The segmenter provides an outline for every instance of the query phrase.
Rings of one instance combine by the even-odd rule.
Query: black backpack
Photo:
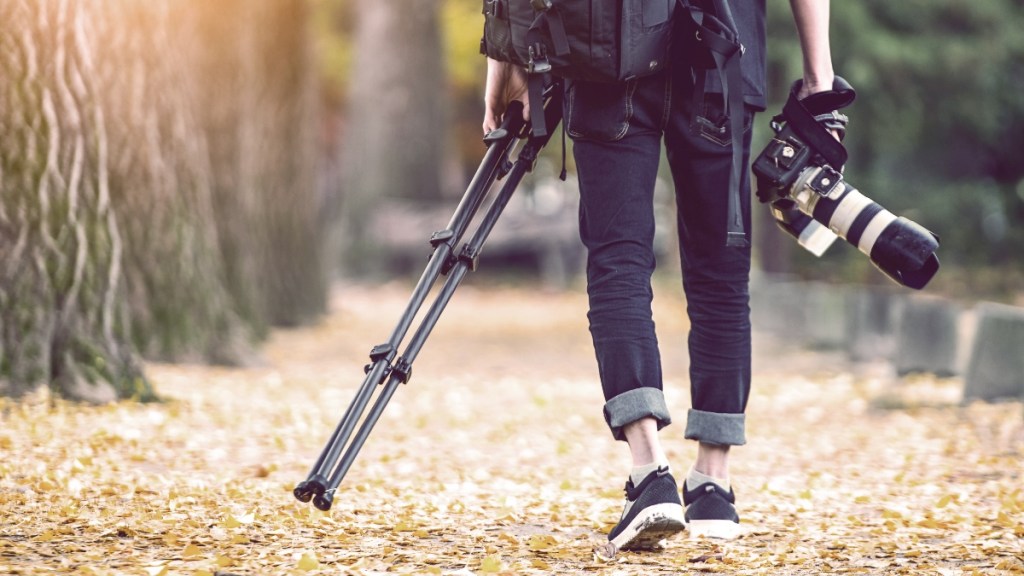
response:
[[[481,51],[490,57],[524,66],[531,73],[553,73],[564,78],[609,82],[623,81],[655,72],[664,67],[670,41],[672,13],[677,0],[484,0],[485,25]]]

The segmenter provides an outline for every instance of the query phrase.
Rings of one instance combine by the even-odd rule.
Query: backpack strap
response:
[[[726,236],[725,245],[731,247],[749,247],[742,215],[740,186],[743,170],[743,148],[742,143],[744,108],[742,71],[739,60],[744,51],[727,0],[713,0],[714,15],[686,0],[680,0],[691,22],[689,28],[695,38],[685,40],[698,49],[693,59],[695,68],[716,69],[721,82],[726,115],[729,119],[732,139],[732,163],[730,172]],[[706,74],[701,70],[696,76],[693,98],[693,111],[700,110],[705,93]]]
[[[529,61],[527,66],[528,80],[528,99],[530,104],[532,132],[535,137],[543,137],[547,135],[546,123],[544,119],[543,92],[548,83],[548,77],[552,68],[549,61],[542,29],[547,29],[556,56],[563,56],[570,52],[568,40],[561,14],[553,5],[552,0],[531,0],[531,4],[537,13],[526,34]]]

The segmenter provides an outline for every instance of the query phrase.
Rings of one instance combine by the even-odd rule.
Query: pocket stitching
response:
[[[575,101],[576,95],[576,86],[572,86],[569,91],[568,103],[569,107],[569,122],[567,122],[567,131],[569,135],[575,138],[580,138],[600,141],[613,142],[621,140],[625,136],[629,129],[631,120],[633,116],[633,96],[637,87],[636,79],[627,81],[627,89],[625,95],[625,111],[621,130],[609,139],[589,137],[573,129],[572,123],[571,119],[575,116],[574,111],[576,107]]]

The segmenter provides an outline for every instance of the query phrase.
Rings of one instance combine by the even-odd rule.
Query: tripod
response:
[[[365,366],[365,378],[306,479],[293,488],[294,497],[303,502],[313,501],[315,508],[325,511],[330,510],[337,489],[398,386],[409,381],[414,361],[455,291],[467,274],[476,269],[483,245],[524,175],[532,169],[539,154],[562,119],[562,86],[556,81],[545,90],[543,99],[546,130],[542,136],[533,135],[530,124],[522,121],[522,103],[512,102],[505,114],[501,127],[486,135],[487,152],[446,228],[432,234],[429,241],[433,251],[406,307],[390,337],[385,343],[374,346],[370,353],[370,363]],[[447,278],[400,357],[397,352],[438,277],[444,274]],[[484,214],[470,240],[456,253],[456,248],[495,182],[504,178],[504,182]],[[378,385],[384,385],[354,436],[352,434],[371,400]],[[514,160],[509,159],[519,140],[526,139]]]

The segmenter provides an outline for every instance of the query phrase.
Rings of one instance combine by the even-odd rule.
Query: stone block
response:
[[[892,359],[896,348],[896,337],[900,310],[904,299],[903,295],[890,290],[874,287],[864,287],[850,290],[846,303],[846,352],[849,359],[855,362],[866,362]]]
[[[1024,397],[1024,309],[995,303],[982,303],[977,308],[977,325],[965,378],[964,399],[991,400]]]
[[[959,323],[960,307],[955,303],[942,299],[923,296],[908,297],[902,305],[896,338],[896,347],[892,362],[897,374],[902,376],[913,373],[928,373],[943,377],[955,376],[962,372],[958,363],[958,352],[960,328]]]

